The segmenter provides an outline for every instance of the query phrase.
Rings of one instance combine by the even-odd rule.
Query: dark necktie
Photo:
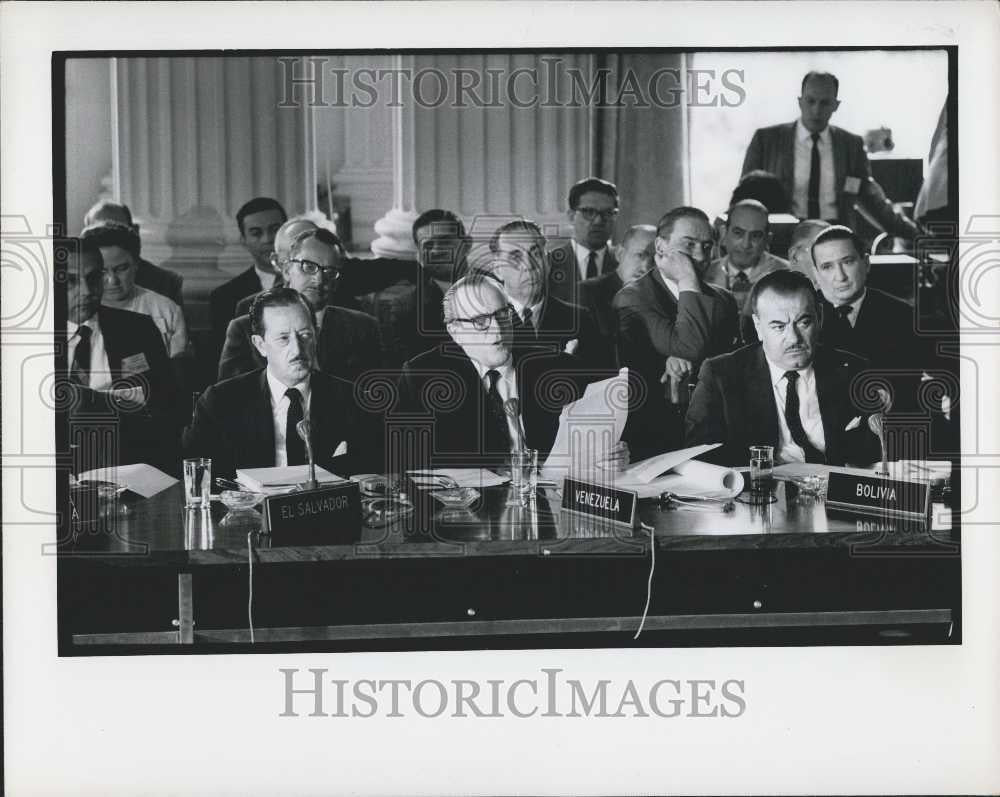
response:
[[[304,419],[303,413],[302,398],[298,388],[288,388],[285,393],[289,403],[286,419],[285,440],[288,465],[297,465],[306,464],[305,446],[297,431],[297,424]]]
[[[589,254],[587,262],[587,268],[586,277],[589,279],[598,276],[597,259],[597,252],[592,250]]]
[[[804,450],[806,463],[824,463],[825,459],[822,453],[817,450],[809,441],[803,426],[800,415],[800,405],[797,390],[799,374],[796,370],[785,372],[784,377],[787,381],[786,398],[784,412],[785,419],[794,442]]]
[[[525,307],[522,312],[522,324],[525,332],[535,335],[536,331],[533,322],[533,315],[530,307]]]
[[[850,317],[854,306],[848,304],[836,306],[836,312],[841,322],[851,329],[850,321]]]
[[[486,372],[489,383],[487,394],[487,413],[485,435],[487,450],[492,451],[510,451],[510,437],[503,405],[503,401],[497,387],[501,375],[496,369],[491,369]]]
[[[820,176],[820,155],[818,145],[819,137],[819,133],[811,133],[812,145],[811,160],[807,199],[808,201],[808,207],[807,214],[809,219],[820,219],[819,198]]]
[[[731,281],[731,290],[733,294],[740,312],[743,312],[751,286],[750,282],[744,271],[738,271]]]
[[[81,324],[76,333],[79,339],[75,349],[71,371],[71,377],[73,381],[85,386],[89,385],[89,377],[91,365],[91,340],[92,328]]]

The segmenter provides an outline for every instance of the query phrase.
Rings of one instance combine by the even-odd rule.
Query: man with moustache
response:
[[[616,270],[618,265],[616,257],[608,245],[619,210],[619,198],[617,188],[613,183],[594,177],[590,177],[575,183],[569,191],[567,216],[573,228],[573,236],[568,242],[548,253],[549,295],[571,303],[579,303],[578,283]]]
[[[314,311],[318,330],[317,349],[317,367],[322,372],[352,381],[365,371],[381,365],[381,337],[376,319],[362,312],[329,304],[329,298],[340,275],[339,268],[344,256],[343,247],[336,235],[306,220],[299,219],[286,222],[276,235],[274,260],[284,285],[301,293]],[[220,380],[263,367],[262,355],[252,342],[252,323],[249,312],[235,318],[228,326],[225,344],[219,361],[218,376]]]
[[[307,463],[306,448],[296,429],[300,420],[310,419],[311,439],[316,464],[342,476],[367,470],[380,470],[382,449],[378,436],[378,421],[355,405],[353,384],[313,369],[316,353],[316,326],[312,308],[302,294],[290,287],[278,287],[259,294],[251,307],[252,343],[266,363],[264,368],[224,380],[208,388],[197,401],[191,425],[184,431],[183,446],[186,457],[212,457],[214,474],[231,478],[239,468],[297,465]]]
[[[528,220],[515,220],[499,227],[492,236],[489,247],[494,256],[489,268],[499,280],[515,312],[513,317],[514,343],[516,347],[537,346],[553,351],[563,351],[576,357],[580,365],[593,369],[611,368],[614,360],[610,343],[600,335],[592,315],[586,308],[568,303],[548,293],[551,282],[547,273],[548,265],[545,256],[545,238],[537,224]]]
[[[429,418],[434,424],[431,443],[407,448],[407,467],[493,465],[504,464],[512,448],[535,448],[544,459],[555,441],[562,406],[582,395],[586,384],[600,375],[583,375],[577,361],[564,353],[514,349],[512,342],[514,310],[494,276],[478,272],[455,282],[444,295],[443,316],[451,341],[405,362],[398,386],[399,399],[394,414],[411,419]],[[618,469],[628,462],[628,448],[619,444],[605,467]],[[511,399],[518,399],[520,414],[505,412],[504,405]]]
[[[751,291],[752,319],[761,342],[705,361],[686,416],[686,446],[720,442],[724,445],[704,456],[706,460],[731,466],[744,465],[751,445],[771,445],[776,463],[802,462],[841,465],[848,463],[866,465],[880,458],[880,447],[863,414],[852,409],[850,384],[866,363],[850,353],[819,346],[820,317],[815,293],[809,280],[796,272],[781,269],[761,278]]]
[[[804,76],[798,101],[801,116],[797,121],[759,129],[755,132],[746,153],[741,176],[759,168],[774,173],[792,198],[793,214],[802,219],[822,219],[835,224],[850,224],[854,205],[860,202],[887,231],[898,236],[914,238],[918,231],[916,224],[894,209],[880,186],[872,177],[862,138],[829,124],[830,117],[840,106],[838,79],[831,73],[812,71]]]
[[[735,300],[726,289],[707,284],[701,276],[709,264],[713,241],[712,229],[707,215],[697,208],[682,206],[665,213],[657,225],[654,260],[655,267],[623,287],[612,301],[618,317],[620,362],[638,382],[631,405],[626,435],[638,458],[680,447],[683,440],[683,402],[671,395],[671,384],[685,387],[704,358],[730,351],[738,342],[738,311]]]

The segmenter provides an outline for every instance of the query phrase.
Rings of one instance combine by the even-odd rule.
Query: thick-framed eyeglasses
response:
[[[609,221],[614,219],[620,213],[618,208],[603,210],[591,207],[579,207],[575,210],[582,215],[588,221],[593,221],[598,218],[604,221]]]
[[[310,260],[296,259],[290,259],[288,263],[297,265],[301,272],[308,276],[312,276],[321,272],[326,276],[332,279],[338,279],[341,273],[339,268],[332,266],[323,266]]]
[[[513,306],[508,305],[489,314],[485,314],[469,318],[457,318],[451,319],[455,322],[461,322],[470,324],[478,331],[483,331],[488,330],[494,318],[501,324],[506,324],[512,321],[514,310]]]

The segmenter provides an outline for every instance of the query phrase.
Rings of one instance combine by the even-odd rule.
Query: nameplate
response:
[[[605,485],[565,478],[563,489],[562,510],[586,517],[617,524],[631,528],[635,526],[638,497],[635,491],[618,489]]]
[[[832,508],[878,515],[916,519],[924,519],[928,516],[930,493],[930,484],[925,481],[892,479],[833,470],[829,473],[826,504]]]
[[[264,503],[264,518],[271,537],[271,545],[327,545],[348,544],[359,540],[361,532],[361,506],[359,486],[353,482],[339,484],[268,497]]]

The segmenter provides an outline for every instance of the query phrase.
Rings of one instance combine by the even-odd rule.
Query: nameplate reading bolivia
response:
[[[284,543],[313,544],[345,544],[359,540],[361,527],[361,511],[359,485],[353,481],[321,487],[315,490],[307,490],[268,497],[265,501],[265,515],[273,545]]]
[[[833,508],[900,517],[925,518],[929,509],[930,486],[928,482],[917,480],[897,480],[834,470],[829,475],[826,503]]]
[[[638,495],[633,491],[616,489],[609,486],[566,478],[564,483],[562,509],[583,515],[617,523],[621,523],[632,527],[634,523]]]

